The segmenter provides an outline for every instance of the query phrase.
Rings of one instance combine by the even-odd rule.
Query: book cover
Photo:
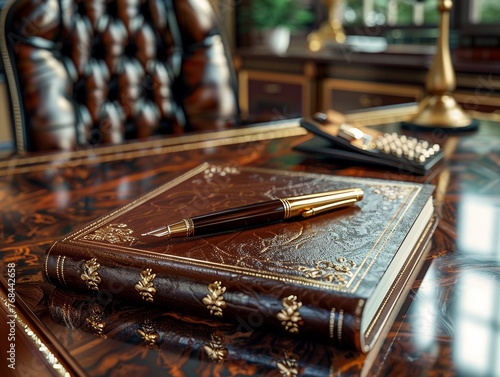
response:
[[[161,307],[174,312],[191,314],[258,328],[262,327],[367,352],[373,345],[397,309],[406,288],[419,269],[430,236],[435,226],[432,198],[433,186],[413,183],[270,170],[246,167],[216,166],[204,164],[182,175],[127,205],[55,241],[46,252],[45,275],[50,283],[108,297]],[[247,230],[209,236],[170,240],[145,238],[140,234],[186,217],[271,199],[353,187],[364,189],[364,199],[352,207],[341,209],[298,221],[288,221]]]

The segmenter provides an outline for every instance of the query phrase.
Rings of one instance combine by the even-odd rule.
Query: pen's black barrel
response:
[[[191,219],[194,226],[194,235],[197,236],[224,232],[249,228],[282,221],[284,218],[285,210],[283,204],[279,199],[270,201],[243,206],[209,214],[193,217]]]

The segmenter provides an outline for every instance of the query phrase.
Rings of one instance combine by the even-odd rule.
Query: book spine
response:
[[[275,373],[281,369],[298,371],[297,375],[308,375],[312,376],[329,375],[329,371],[338,369],[339,360],[344,356],[340,351],[322,344],[287,336],[278,336],[270,332],[249,331],[245,332],[238,331],[236,327],[229,324],[206,321],[165,312],[152,308],[144,311],[144,307],[132,306],[122,301],[99,300],[94,296],[56,288],[48,299],[48,307],[51,318],[56,322],[70,328],[76,328],[103,338],[108,338],[147,348],[156,351],[163,351],[169,353],[178,353],[188,357],[183,360],[197,361],[206,368],[214,368],[219,372],[210,374],[225,374],[230,371],[252,368],[254,375],[266,375]]]
[[[360,349],[360,318],[365,300],[323,289],[262,276],[257,270],[252,274],[238,274],[222,268],[202,266],[163,258],[159,254],[151,255],[121,253],[116,249],[105,250],[101,248],[91,250],[87,247],[69,242],[56,242],[46,251],[45,274],[48,281],[57,286],[95,293],[99,298],[123,299],[132,303],[156,306],[176,312],[235,323],[242,332],[264,328],[331,344],[344,348]]]

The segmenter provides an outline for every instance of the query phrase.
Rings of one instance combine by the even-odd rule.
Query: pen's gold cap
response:
[[[362,200],[364,196],[364,192],[359,188],[352,188],[348,189],[345,189],[308,195],[287,198],[282,200],[286,208],[286,214],[285,218],[295,217],[296,216],[309,217],[319,213],[351,205],[358,201]]]

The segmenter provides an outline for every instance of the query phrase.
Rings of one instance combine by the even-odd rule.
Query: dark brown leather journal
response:
[[[338,346],[355,348],[364,352],[369,350],[398,310],[406,289],[420,268],[429,238],[436,226],[432,198],[433,186],[413,183],[268,170],[248,167],[214,166],[205,164],[183,174],[130,204],[115,211],[54,242],[46,251],[45,274],[48,280],[56,285],[94,293],[98,296],[157,306],[179,313],[187,313],[234,323],[251,328],[265,328],[327,342]],[[166,240],[140,236],[152,229],[192,216],[272,199],[354,187],[364,190],[364,199],[353,206],[300,220],[293,220],[246,230],[209,236]]]

